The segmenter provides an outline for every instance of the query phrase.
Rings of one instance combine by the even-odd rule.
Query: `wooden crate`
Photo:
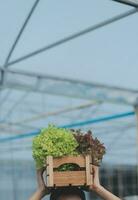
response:
[[[92,183],[92,170],[91,157],[90,155],[82,156],[84,155],[80,155],[76,156],[66,156],[59,158],[53,158],[52,156],[48,156],[46,160],[46,166],[47,184],[48,187],[52,187],[57,186],[55,187],[62,186],[70,186],[68,185],[76,186],[91,185]],[[66,163],[70,163],[77,164],[80,168],[80,170],[78,171],[55,171],[58,167]]]

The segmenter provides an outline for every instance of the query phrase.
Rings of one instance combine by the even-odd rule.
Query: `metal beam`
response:
[[[108,85],[102,84],[91,82],[79,80],[69,78],[65,78],[61,77],[63,78],[56,76],[48,75],[40,73],[30,72],[24,70],[10,69],[6,69],[2,67],[0,67],[0,72],[3,71],[4,71],[8,74],[15,75],[20,75],[25,77],[25,76],[29,78],[30,76],[30,78],[43,79],[47,79],[55,81],[70,82],[76,84],[81,83],[79,84],[84,84],[89,86],[93,86],[101,88],[120,90],[118,91],[122,92],[122,91],[133,93],[138,93],[138,90],[131,89],[127,88],[119,87]]]
[[[19,32],[16,37],[11,47],[5,60],[4,66],[2,66],[6,68],[9,66],[7,65],[10,59],[15,48],[18,43],[18,42],[20,39],[29,21],[37,6],[40,0],[36,0],[30,10],[27,16],[26,17],[25,21],[24,22],[19,31]],[[3,82],[4,78],[4,72],[2,72],[1,75],[1,83]]]
[[[8,120],[2,120],[0,123],[0,128],[3,129],[10,127],[14,125],[15,126],[23,126],[31,128],[30,127],[28,124],[28,123],[33,122],[37,120],[43,119],[48,117],[51,116],[59,116],[61,114],[70,112],[78,110],[80,110],[84,109],[89,108],[95,105],[101,104],[101,102],[91,101],[90,103],[78,105],[73,107],[73,106],[61,109],[56,111],[50,112],[40,113],[37,115],[33,115],[32,117],[21,120],[15,121],[17,122],[12,122]],[[33,126],[32,128],[34,129]]]
[[[123,88],[111,86],[89,82],[77,80],[70,79],[66,78],[62,78],[54,76],[44,75],[42,74],[30,73],[22,71],[10,69],[0,68],[0,71],[5,71],[5,79],[3,84],[1,87],[30,91],[34,92],[45,93],[55,95],[65,96],[75,98],[91,100],[114,103],[134,105],[135,101],[138,96],[138,90],[134,90]],[[38,82],[38,78],[39,80],[39,84],[37,84]]]
[[[85,125],[99,123],[108,121],[113,120],[119,119],[122,118],[131,117],[135,114],[134,111],[130,111],[130,112],[121,113],[113,115],[106,116],[98,118],[92,119],[86,120],[88,121],[83,121],[70,124],[62,125],[58,127],[65,128],[71,128],[85,126]],[[25,138],[31,137],[39,134],[40,132],[40,130],[36,130],[34,131],[29,133],[19,134],[21,135],[16,135],[5,137],[0,138],[0,143],[7,142],[13,140],[19,140]]]
[[[137,178],[138,176],[138,99],[137,97],[134,107],[136,118],[136,128],[137,126],[136,133],[136,148],[137,146],[136,151],[137,165]]]
[[[7,63],[7,66],[9,66],[13,65],[30,58],[39,54],[43,52],[47,51],[56,47],[64,44],[65,43],[69,42],[73,40],[89,33],[96,30],[106,26],[113,23],[114,22],[118,21],[134,14],[138,11],[138,9],[136,8],[134,8],[130,10],[125,12],[109,18],[109,19],[104,20],[94,25],[88,27],[78,32],[76,32],[55,42],[45,46],[37,50],[20,57],[14,60]]]
[[[114,1],[124,4],[134,7],[138,7],[138,0],[111,0]]]
[[[23,32],[25,29],[30,19],[38,4],[40,0],[36,0],[33,5],[28,14],[26,17],[26,18],[22,26],[21,27],[21,28],[17,36],[16,37],[14,42],[11,48],[12,49],[10,49],[4,64],[4,67],[8,67],[7,64],[8,63],[13,52],[20,38],[23,33]]]

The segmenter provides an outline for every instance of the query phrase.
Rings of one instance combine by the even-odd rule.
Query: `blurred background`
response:
[[[92,130],[94,136],[101,140],[105,144],[107,151],[100,168],[100,175],[101,183],[109,190],[121,198],[128,200],[134,200],[138,199],[138,98],[138,80],[137,76],[138,72],[138,25],[138,0],[124,0],[120,1],[104,0],[74,0],[67,1],[63,0],[56,1],[52,0],[27,0],[23,1],[13,0],[0,0],[0,114],[0,199],[4,200],[8,199],[13,200],[24,200],[29,198],[36,188],[35,164],[32,157],[32,138],[39,133],[40,129],[51,123],[61,127],[70,128],[81,128],[84,132],[88,130]],[[95,194],[86,193],[88,199],[99,199]]]

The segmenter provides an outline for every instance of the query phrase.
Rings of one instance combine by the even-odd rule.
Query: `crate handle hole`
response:
[[[59,167],[54,169],[54,171],[78,171],[83,170],[85,169],[81,167],[75,163],[65,163],[59,166]]]

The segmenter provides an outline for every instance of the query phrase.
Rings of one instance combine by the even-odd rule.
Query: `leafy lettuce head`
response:
[[[71,131],[67,129],[63,128],[59,128],[53,125],[48,125],[48,127],[47,128],[43,128],[40,132],[33,140],[32,148],[33,154],[33,158],[35,159],[37,168],[41,168],[41,167],[45,166],[46,157],[50,155],[54,157],[59,157],[67,155],[76,155],[78,154],[76,150],[78,143],[74,137]]]

